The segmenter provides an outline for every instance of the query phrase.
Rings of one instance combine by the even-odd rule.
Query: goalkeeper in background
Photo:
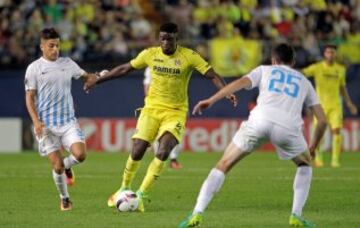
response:
[[[326,45],[324,51],[324,60],[313,64],[303,69],[303,73],[308,77],[313,77],[315,82],[316,91],[319,97],[321,104],[325,111],[326,117],[331,129],[332,137],[332,156],[331,167],[340,167],[340,156],[342,140],[341,135],[341,129],[343,125],[343,111],[341,97],[342,97],[351,114],[355,116],[358,112],[357,108],[353,103],[346,88],[346,82],[345,78],[346,72],[345,67],[335,61],[336,51],[336,46],[332,45]],[[317,167],[321,167],[324,165],[322,152],[319,148],[316,152],[315,165]]]

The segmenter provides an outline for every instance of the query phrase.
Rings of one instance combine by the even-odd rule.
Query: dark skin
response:
[[[125,63],[114,68],[109,72],[105,75],[99,78],[94,77],[86,81],[84,86],[84,90],[88,92],[96,85],[101,83],[128,75],[131,72],[135,70],[130,63]],[[169,155],[172,150],[179,142],[172,133],[166,131],[159,139],[159,146],[158,151],[155,156],[162,161],[167,160]],[[160,46],[164,54],[169,56],[173,55],[176,51],[177,47],[177,33],[159,32],[159,38]],[[144,140],[140,139],[134,139],[133,144],[133,148],[131,154],[133,160],[137,161],[142,159],[150,143]],[[219,89],[223,88],[225,84],[224,80],[211,68],[203,75],[208,79],[212,81],[215,86]],[[237,100],[235,95],[232,94],[226,97],[226,98],[230,100],[235,107],[237,104]]]

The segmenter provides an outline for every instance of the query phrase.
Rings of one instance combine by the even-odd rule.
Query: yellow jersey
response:
[[[153,47],[143,50],[137,57],[130,61],[131,66],[136,69],[140,69],[149,66],[151,77],[151,82],[148,95],[145,100],[145,107],[152,108],[164,108],[181,110],[186,111],[188,110],[188,85],[193,70],[195,69],[204,75],[211,67],[199,54],[192,50],[178,45],[174,54],[170,55],[165,55],[162,51],[161,47]]]
[[[325,109],[330,108],[337,108],[341,107],[340,87],[346,85],[345,76],[346,71],[344,66],[340,64],[336,63],[329,65],[324,61],[319,62],[311,65],[303,69],[303,73],[308,77],[314,77],[317,95],[319,96],[320,102]]]

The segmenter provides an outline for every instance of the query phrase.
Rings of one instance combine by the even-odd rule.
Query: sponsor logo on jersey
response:
[[[179,75],[180,73],[180,69],[178,68],[161,67],[159,67],[161,66],[153,66],[153,71],[160,73],[167,74],[174,74]]]

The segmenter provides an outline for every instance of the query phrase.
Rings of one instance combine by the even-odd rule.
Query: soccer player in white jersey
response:
[[[302,210],[308,196],[312,175],[311,160],[314,156],[315,149],[324,133],[326,125],[326,118],[314,89],[309,81],[300,73],[291,68],[294,62],[294,52],[291,46],[284,44],[280,44],[272,51],[272,66],[259,66],[245,76],[233,82],[208,99],[200,101],[194,108],[193,114],[201,114],[202,110],[210,107],[216,102],[227,95],[242,89],[259,88],[259,95],[257,101],[257,105],[251,112],[248,120],[243,122],[220,160],[211,171],[202,186],[194,209],[191,215],[182,222],[178,227],[194,227],[201,224],[204,211],[216,193],[220,190],[226,175],[236,163],[252,152],[263,140],[269,140],[275,146],[279,159],[292,160],[297,167],[293,188],[293,204],[289,222],[290,226],[305,227],[314,227],[313,223],[302,218]],[[303,123],[301,115],[303,104],[311,109],[314,113],[319,123],[315,131],[313,141],[308,147],[303,135],[302,128]]]
[[[42,52],[42,56],[30,64],[27,68],[25,77],[26,103],[27,108],[34,125],[35,134],[39,144],[39,152],[41,156],[47,156],[52,166],[52,173],[55,184],[60,194],[60,209],[64,211],[72,209],[72,203],[70,200],[67,185],[72,185],[74,182],[74,176],[71,167],[84,161],[86,157],[86,148],[84,135],[78,124],[74,114],[73,100],[71,93],[71,82],[73,78],[76,79],[82,78],[85,80],[90,76],[82,69],[72,59],[59,57],[59,50],[60,38],[58,33],[52,27],[41,31],[41,42],[40,47]],[[72,153],[68,156],[62,159],[61,150],[62,146]]]
[[[181,145],[179,144],[175,146],[170,153],[169,158],[170,156],[170,168],[175,169],[181,169],[182,167],[182,165],[178,162],[177,158],[181,150]],[[148,94],[149,89],[151,81],[151,76],[150,69],[151,68],[147,67],[144,72],[144,81],[143,79],[144,93],[146,97]],[[153,149],[155,154],[158,148],[158,143],[157,141],[153,143]]]

